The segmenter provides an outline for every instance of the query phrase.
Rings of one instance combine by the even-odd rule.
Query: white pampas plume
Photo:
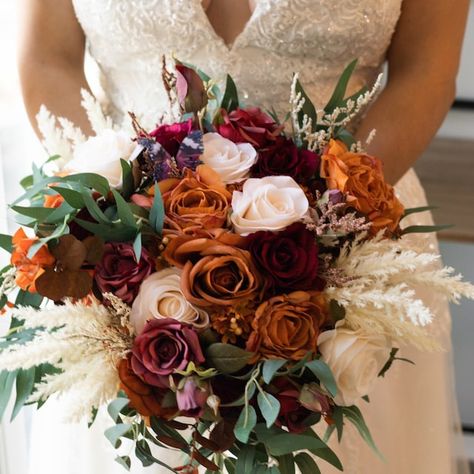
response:
[[[81,93],[82,99],[81,104],[87,114],[88,119],[94,132],[98,135],[103,131],[107,129],[117,129],[113,122],[112,118],[105,115],[102,109],[100,102],[94,97],[85,89],[81,89]]]
[[[64,306],[55,306],[38,310],[30,307],[23,307],[13,311],[13,316],[23,321],[25,329],[36,329],[37,333],[32,340],[22,345],[14,345],[0,353],[0,370],[13,371],[19,369],[27,369],[41,364],[50,363],[62,371],[57,374],[46,375],[38,385],[30,401],[38,401],[56,394],[67,403],[67,420],[76,421],[90,416],[92,410],[114,399],[117,393],[120,382],[116,365],[128,354],[132,346],[132,339],[128,332],[122,325],[120,320],[122,316],[96,302],[90,304],[66,302]]]
[[[417,296],[414,288],[423,286],[438,294],[445,296],[451,301],[458,302],[463,297],[474,299],[474,285],[462,281],[461,275],[453,275],[453,268],[435,268],[440,256],[428,253],[419,253],[406,246],[403,240],[395,241],[384,238],[380,232],[374,239],[364,240],[367,235],[361,234],[353,243],[345,245],[332,267],[343,276],[325,290],[328,298],[337,301],[345,310],[345,318],[343,324],[355,330],[361,329],[369,333],[383,334],[392,338],[402,344],[411,344],[423,350],[440,349],[425,329],[433,320],[434,316],[427,305]]]
[[[62,160],[66,162],[72,159],[73,152],[73,148],[72,144],[65,135],[62,129],[58,126],[56,117],[42,104],[36,118],[39,130],[43,138],[42,144],[50,156],[55,155],[60,155]]]

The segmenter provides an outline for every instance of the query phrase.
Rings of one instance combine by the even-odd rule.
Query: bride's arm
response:
[[[74,13],[71,0],[22,0],[19,9],[21,13],[21,26],[19,54],[19,72],[25,105],[31,122],[38,133],[35,117],[41,105],[45,104],[55,115],[66,117],[82,128],[85,133],[91,134],[90,126],[81,105],[80,88],[87,88],[84,69],[85,37]]]
[[[455,96],[455,82],[469,4],[469,0],[404,0],[400,19],[388,55],[389,70],[387,87],[383,91],[370,109],[357,134],[358,138],[363,141],[373,128],[377,129],[376,137],[368,148],[368,152],[383,159],[386,178],[392,183],[396,183],[413,164],[425,149],[437,131],[449,109]]]

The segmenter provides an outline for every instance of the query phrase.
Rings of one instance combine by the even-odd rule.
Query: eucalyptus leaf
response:
[[[227,73],[226,80],[226,85],[224,95],[221,104],[221,108],[225,109],[229,113],[239,107],[239,101],[237,88],[231,76]]]
[[[76,209],[81,209],[85,207],[85,203],[80,191],[74,190],[66,187],[58,186],[52,186],[51,188],[63,197],[66,202],[71,206]]]
[[[224,374],[231,374],[240,370],[246,366],[253,355],[253,354],[231,344],[216,343],[209,346],[206,351],[206,358],[209,365]]]
[[[325,113],[329,114],[333,112],[335,108],[339,106],[343,103],[349,81],[354,71],[357,64],[357,60],[353,60],[344,70],[338,81],[338,82],[330,99],[324,109]]]
[[[343,471],[343,467],[341,462],[335,453],[328,447],[324,447],[326,448],[314,449],[316,450],[311,450],[311,453],[320,458],[324,460],[336,468],[341,471]]]
[[[117,208],[118,216],[122,223],[127,226],[132,227],[137,227],[136,221],[134,216],[131,210],[129,205],[120,194],[119,192],[112,188],[112,193],[115,199]]]
[[[253,445],[247,445],[242,448],[240,452],[236,463],[235,474],[247,474],[252,473],[255,467],[255,463],[256,449]]]
[[[337,385],[334,377],[329,367],[326,363],[321,360],[317,360],[310,361],[306,363],[306,367],[311,370],[334,398],[337,394]]]
[[[0,234],[0,248],[1,248],[10,253],[14,250],[13,249],[12,236],[5,234]]]
[[[268,393],[263,392],[259,392],[257,398],[257,402],[260,410],[266,422],[267,427],[270,428],[275,422],[277,418],[280,411],[280,402],[272,395]]]
[[[304,435],[286,433],[288,434],[281,434],[268,439],[266,443],[267,448],[270,453],[275,456],[279,456],[292,453],[301,450],[311,450],[326,447],[325,443],[321,440],[315,437]]]
[[[97,191],[105,197],[107,196],[110,191],[110,187],[107,179],[97,174],[93,173],[80,173],[67,176],[62,178],[62,181],[69,182],[78,182],[85,186],[89,188]]]
[[[82,196],[87,209],[90,214],[98,223],[105,224],[112,224],[111,220],[105,215],[91,195],[89,191],[83,190],[81,193]]]
[[[129,403],[129,399],[120,397],[114,400],[108,405],[107,410],[109,414],[115,423],[117,423],[120,418],[121,411],[125,409],[124,408],[128,407]]]
[[[0,373],[0,387],[3,387],[0,391],[0,421],[1,421],[6,410],[8,403],[10,399],[13,387],[16,379],[17,371],[10,372],[4,371]]]
[[[22,369],[18,371],[16,379],[16,398],[12,412],[11,419],[10,421],[13,421],[19,413],[22,408],[33,391],[35,379],[35,367],[28,369]]]
[[[165,214],[164,205],[160,189],[157,183],[154,187],[154,197],[149,217],[150,225],[154,231],[161,235],[163,229]]]
[[[140,259],[141,259],[142,249],[142,235],[141,233],[137,233],[133,243],[133,248],[136,262],[139,263]]]
[[[120,445],[120,438],[125,436],[128,433],[132,431],[132,425],[124,423],[120,423],[107,429],[104,434],[111,444],[117,449]]]
[[[74,220],[82,227],[92,233],[101,238],[105,241],[124,242],[130,241],[134,239],[136,235],[136,228],[122,225],[124,224],[112,224],[112,225],[92,223],[81,219],[75,218]]]
[[[298,453],[294,459],[300,470],[301,474],[320,474],[321,472],[315,461],[306,453]]]
[[[115,459],[115,461],[128,471],[130,471],[131,465],[131,460],[129,456],[117,456]]]
[[[224,461],[224,465],[226,470],[228,474],[235,474],[236,472],[236,466],[235,461],[237,460],[230,458],[226,458]]]
[[[279,456],[276,458],[279,464],[279,470],[281,474],[295,474],[295,469],[294,458],[292,453],[289,454],[281,456]]]
[[[243,443],[247,443],[251,432],[255,426],[257,422],[257,417],[255,409],[250,405],[243,408],[238,419],[236,424],[234,428],[234,433],[237,439]]]
[[[454,227],[453,225],[413,225],[402,229],[401,235],[404,235],[414,233],[428,233],[437,232]]]
[[[37,207],[25,206],[12,206],[11,209],[15,212],[22,215],[32,218],[39,222],[43,222],[54,212],[54,208]]]
[[[266,384],[270,384],[270,383],[278,370],[286,364],[286,360],[280,359],[274,359],[272,360],[268,360],[264,361],[262,369],[262,375],[263,379]]]
[[[122,192],[123,196],[127,199],[132,195],[135,189],[135,184],[133,175],[132,168],[129,162],[123,159],[120,160],[122,171]]]

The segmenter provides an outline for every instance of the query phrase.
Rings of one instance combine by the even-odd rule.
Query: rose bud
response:
[[[176,398],[179,410],[183,416],[186,416],[198,418],[203,414],[210,392],[208,383],[195,377],[189,377],[180,382],[181,389],[179,387],[176,394]]]
[[[194,362],[198,365],[203,363],[205,359],[201,349],[197,333],[193,327],[181,323],[173,319],[168,318],[164,319],[152,319],[145,326],[141,334],[136,337],[132,351],[131,366],[135,373],[148,384],[159,387],[169,387],[169,376],[179,370],[185,370],[190,362]]]
[[[304,384],[299,396],[299,401],[304,407],[313,412],[320,413],[324,415],[330,412],[331,407],[329,399],[327,395],[323,391],[317,383]]]
[[[167,124],[161,125],[151,132],[150,136],[154,138],[159,143],[160,143],[171,156],[176,156],[177,153],[182,142],[189,134],[192,131],[193,127],[192,119],[187,120],[189,121],[169,125]]]

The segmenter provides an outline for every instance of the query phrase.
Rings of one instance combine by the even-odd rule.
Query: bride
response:
[[[386,59],[389,71],[387,85],[359,125],[356,136],[363,141],[374,127],[378,131],[367,152],[383,158],[386,177],[395,185],[407,208],[425,204],[424,193],[411,167],[432,138],[447,112],[454,97],[454,87],[469,0],[463,0],[278,0],[23,0],[24,31],[20,53],[20,72],[26,106],[35,128],[34,117],[43,102],[55,114],[69,118],[86,132],[92,133],[80,103],[80,88],[87,88],[83,65],[86,45],[99,66],[109,110],[116,121],[127,120],[126,111],[136,112],[144,127],[151,128],[167,106],[167,97],[160,80],[162,54],[172,54],[199,67],[216,78],[228,72],[233,76],[249,103],[275,107],[277,111],[285,111],[292,73],[297,72],[314,102],[323,105],[343,68],[354,58],[360,59],[350,87],[354,90],[365,84],[371,87]],[[379,461],[349,429],[338,451],[348,472],[379,474],[447,474],[466,471],[455,450],[457,411],[453,393],[451,353],[422,354],[406,349],[405,355],[416,362],[416,369],[404,363],[396,367],[371,395],[371,403],[361,407],[386,462]],[[113,454],[101,436],[107,421],[99,419],[90,434],[86,427],[61,425],[57,407],[51,404],[38,412],[32,436],[31,471],[37,474],[120,473],[122,468],[113,464]],[[423,296],[438,316],[434,334],[445,348],[449,349],[450,319],[446,302],[429,293]],[[414,237],[412,245],[436,250],[436,239],[425,235]],[[430,214],[417,214],[416,223],[430,223]],[[145,472],[164,472],[160,467],[150,467]],[[179,455],[173,454],[173,465],[179,465]],[[321,468],[325,474],[334,471],[326,465]],[[143,472],[136,463],[131,472]]]

